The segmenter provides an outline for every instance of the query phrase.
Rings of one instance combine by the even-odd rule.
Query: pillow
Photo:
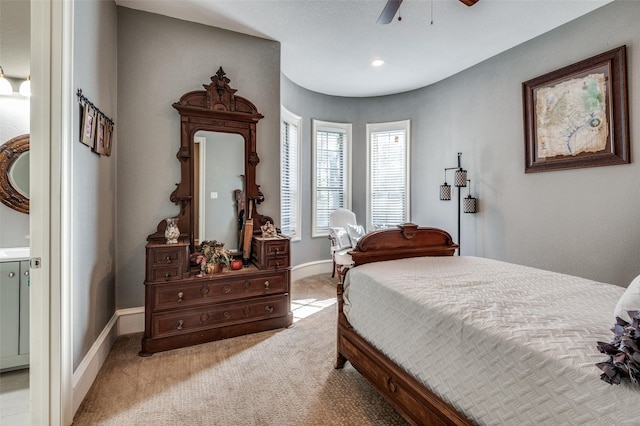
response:
[[[345,229],[341,227],[330,227],[330,237],[334,245],[332,247],[333,251],[338,251],[347,248],[351,248],[351,243],[349,235]]]
[[[352,247],[356,247],[356,246],[358,242],[365,234],[364,228],[360,225],[355,225],[349,224],[348,227],[348,232]]]
[[[627,288],[619,300],[614,311],[614,318],[619,317],[628,322],[632,321],[629,316],[628,311],[633,311],[640,310],[640,275],[634,279]]]

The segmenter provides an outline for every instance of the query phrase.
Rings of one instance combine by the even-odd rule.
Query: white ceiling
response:
[[[481,0],[471,8],[456,0],[405,0],[399,10],[403,20],[380,26],[376,21],[387,0],[115,0],[118,5],[147,11],[278,41],[281,45],[281,65],[283,73],[295,83],[310,90],[331,95],[355,97],[384,95],[403,92],[432,84],[602,6],[613,0]],[[371,66],[372,59],[382,59],[387,63],[378,69]]]

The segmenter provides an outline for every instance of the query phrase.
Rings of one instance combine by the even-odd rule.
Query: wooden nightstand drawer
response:
[[[204,307],[203,309],[193,309],[162,313],[152,315],[152,327],[154,336],[159,337],[225,326],[264,319],[273,318],[287,315],[289,310],[289,294],[284,294],[276,296],[261,297],[240,302],[233,302]]]

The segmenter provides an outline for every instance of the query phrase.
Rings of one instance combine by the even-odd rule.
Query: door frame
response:
[[[30,275],[30,375],[31,425],[68,425],[72,423],[72,376],[73,370],[70,260],[71,224],[71,150],[73,114],[73,0],[55,0],[49,1],[31,0],[31,70],[32,90],[30,120],[30,183],[30,241],[32,264]],[[33,264],[39,258],[39,268]]]

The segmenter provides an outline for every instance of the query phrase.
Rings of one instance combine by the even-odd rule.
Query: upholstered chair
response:
[[[358,226],[356,216],[351,210],[344,208],[340,208],[330,213],[329,220],[329,228],[330,232],[329,237],[331,241],[331,250],[333,266],[332,273],[333,278],[337,272],[339,282],[341,282],[346,272],[353,264],[350,253],[364,233],[362,226]]]

